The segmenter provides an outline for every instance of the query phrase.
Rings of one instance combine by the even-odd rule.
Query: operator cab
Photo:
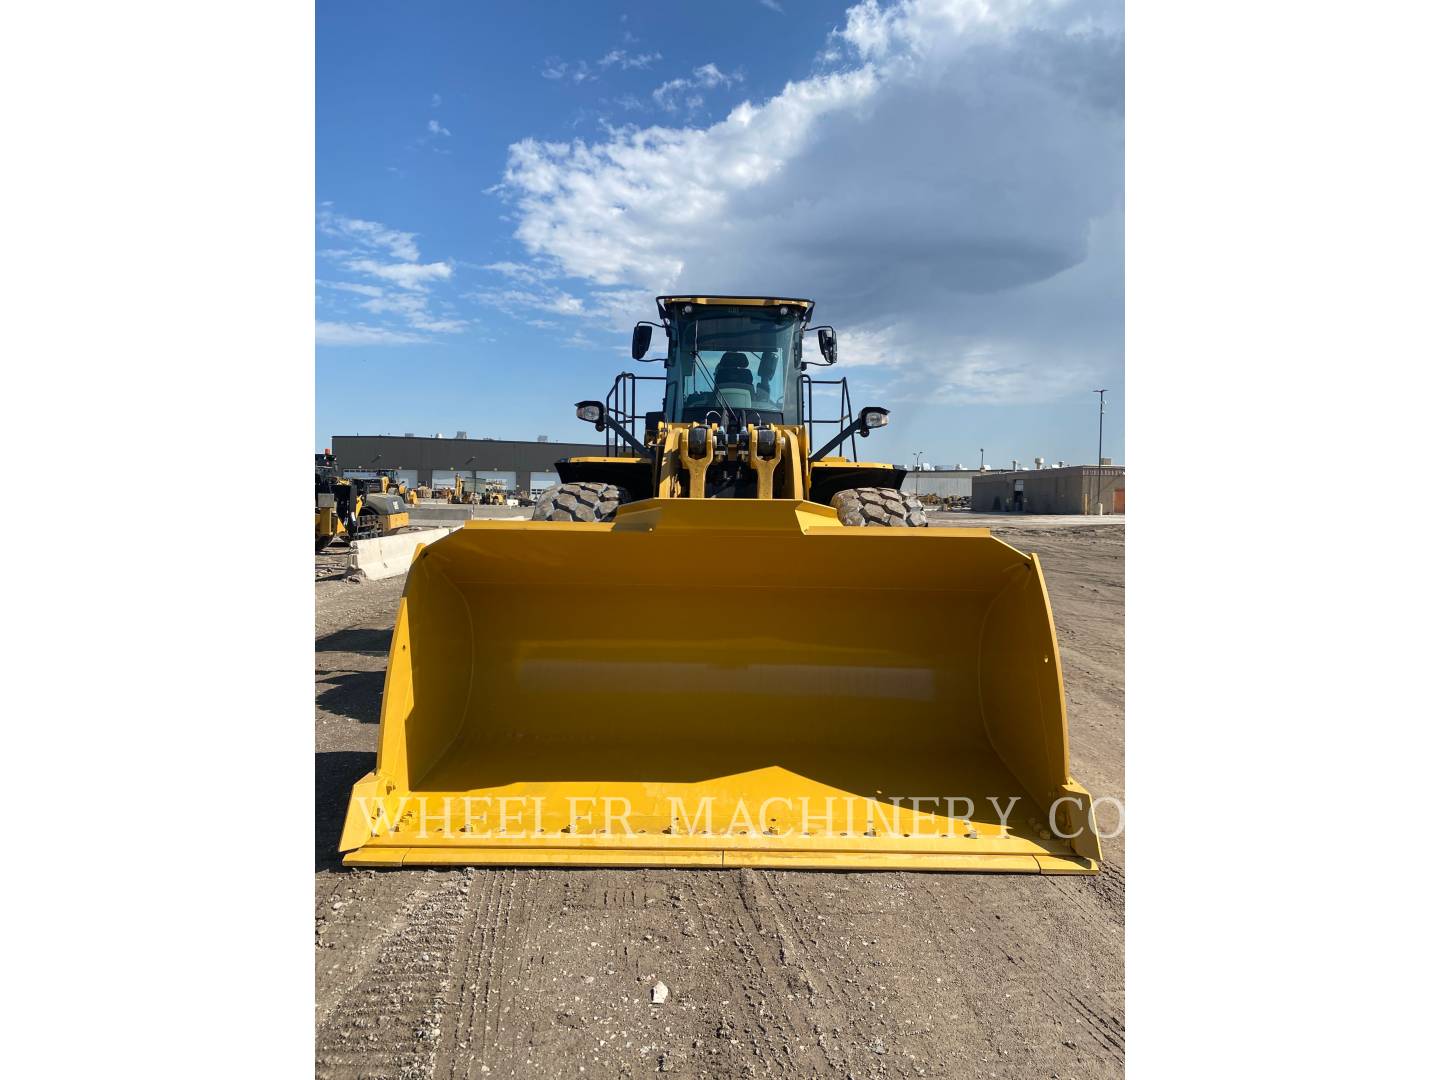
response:
[[[812,301],[743,297],[659,297],[657,302],[668,338],[664,419],[671,422],[717,423],[730,431],[748,424],[798,424],[800,420],[800,384],[803,334],[813,307]]]

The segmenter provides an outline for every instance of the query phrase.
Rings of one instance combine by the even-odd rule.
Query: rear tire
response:
[[[893,488],[863,487],[839,491],[831,500],[831,506],[835,508],[843,525],[857,527],[929,527],[924,508],[917,498]]]
[[[536,501],[532,514],[532,521],[566,521],[607,522],[613,520],[619,506],[630,501],[628,493],[614,485],[595,482],[561,484],[548,490]]]

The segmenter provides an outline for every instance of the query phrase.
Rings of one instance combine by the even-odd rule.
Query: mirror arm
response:
[[[858,432],[864,435],[868,435],[868,429],[863,429],[863,418],[854,420],[839,433],[812,455],[810,459],[812,463],[822,460],[825,455],[841,444],[854,433]]]
[[[647,460],[653,461],[654,456],[651,450],[633,436],[630,431],[613,418],[607,408],[603,415],[603,422],[608,427],[622,440],[638,453],[637,455]]]

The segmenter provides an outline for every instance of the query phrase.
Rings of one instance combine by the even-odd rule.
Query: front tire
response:
[[[350,532],[350,539],[356,540],[377,538],[383,534],[382,522],[379,514],[368,507],[363,507],[353,519],[353,527]]]
[[[928,527],[928,520],[923,506],[915,496],[905,494],[894,488],[864,487],[839,491],[831,500],[831,506],[835,508],[843,525],[855,527]]]
[[[535,504],[532,514],[532,521],[566,521],[605,522],[612,521],[619,506],[630,501],[628,493],[615,485],[595,482],[561,484],[546,491]]]

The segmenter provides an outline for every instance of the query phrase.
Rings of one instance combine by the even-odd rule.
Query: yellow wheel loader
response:
[[[665,332],[664,375],[619,375],[607,399],[578,402],[576,416],[606,433],[606,455],[557,461],[561,483],[536,501],[532,521],[472,521],[415,554],[388,655],[376,767],[354,786],[340,843],[347,865],[537,864],[856,869],[866,868],[1096,873],[1101,854],[1089,793],[1070,774],[1065,704],[1054,625],[1039,561],[976,528],[929,529],[918,501],[901,492],[904,468],[857,458],[855,442],[888,424],[885,408],[850,409],[847,385],[806,373],[838,358],[834,328],[811,325],[811,300],[736,296],[659,296],[659,322],[636,325],[631,355],[645,361],[655,328]],[[816,418],[815,386],[839,387],[839,417]],[[660,409],[640,411],[638,383],[663,383]]]
[[[381,494],[397,495],[408,507],[418,505],[419,499],[417,492],[397,477],[395,470],[378,470]]]

